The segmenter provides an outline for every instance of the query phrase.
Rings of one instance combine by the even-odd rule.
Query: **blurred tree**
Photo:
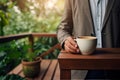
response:
[[[3,17],[0,18],[1,22],[0,22],[2,26],[0,28],[1,31],[0,31],[3,36],[3,32],[6,36],[7,33],[7,35],[12,34],[16,34],[26,32],[45,32],[49,33],[50,32],[54,32],[55,34],[56,30],[56,29],[58,25],[61,18],[61,16],[63,12],[63,1],[65,0],[1,0],[0,2],[3,3],[4,1],[4,8],[2,7],[4,10],[2,10],[2,15],[4,12],[4,19],[3,21]],[[3,24],[4,21],[4,25]],[[12,3],[13,2],[15,3]],[[5,7],[6,6],[8,7]],[[5,23],[6,22],[8,23]]]
[[[7,8],[11,6],[9,4],[5,4],[9,1],[7,0],[1,0],[0,3],[0,36],[4,36],[4,29],[3,31],[4,27],[4,26],[8,25],[8,19]]]

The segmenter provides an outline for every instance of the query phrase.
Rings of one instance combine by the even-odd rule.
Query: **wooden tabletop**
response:
[[[60,67],[63,69],[106,69],[104,70],[108,69],[107,70],[111,69],[109,70],[114,69],[112,70],[120,69],[120,48],[97,48],[95,52],[91,55],[87,55],[86,57],[86,55],[82,55],[79,53],[75,54],[66,52],[67,51],[62,50],[58,57],[59,63],[60,63]]]
[[[59,64],[60,68],[60,79],[63,80],[61,79],[70,80],[71,78],[71,70],[120,70],[120,48],[97,48],[95,52],[91,55],[86,55],[88,56],[82,55],[79,53],[75,54],[67,52],[63,50],[60,53],[58,57]]]

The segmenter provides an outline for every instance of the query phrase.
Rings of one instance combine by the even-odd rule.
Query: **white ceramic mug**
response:
[[[77,43],[80,50],[80,53],[84,55],[88,55],[93,53],[95,51],[97,43],[97,38],[92,36],[81,36],[75,39],[75,40]]]

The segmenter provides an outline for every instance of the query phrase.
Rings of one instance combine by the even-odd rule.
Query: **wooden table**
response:
[[[120,70],[120,48],[98,48],[92,55],[84,56],[86,55],[76,54],[69,53],[67,52],[62,50],[58,57],[58,59],[60,67],[60,79],[71,79],[71,70],[79,70],[77,69],[82,70]]]
[[[40,73],[37,77],[30,79],[32,78],[28,78],[24,76],[22,69],[22,64],[20,64],[14,69],[7,74],[16,74],[27,79],[28,80],[60,80],[60,71],[59,67],[58,60],[42,60],[41,65],[41,69]]]

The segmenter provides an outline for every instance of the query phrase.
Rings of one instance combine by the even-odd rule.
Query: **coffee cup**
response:
[[[81,54],[84,55],[89,55],[93,53],[95,51],[97,43],[97,38],[92,36],[81,36],[75,39],[75,41],[76,41],[79,48]]]

